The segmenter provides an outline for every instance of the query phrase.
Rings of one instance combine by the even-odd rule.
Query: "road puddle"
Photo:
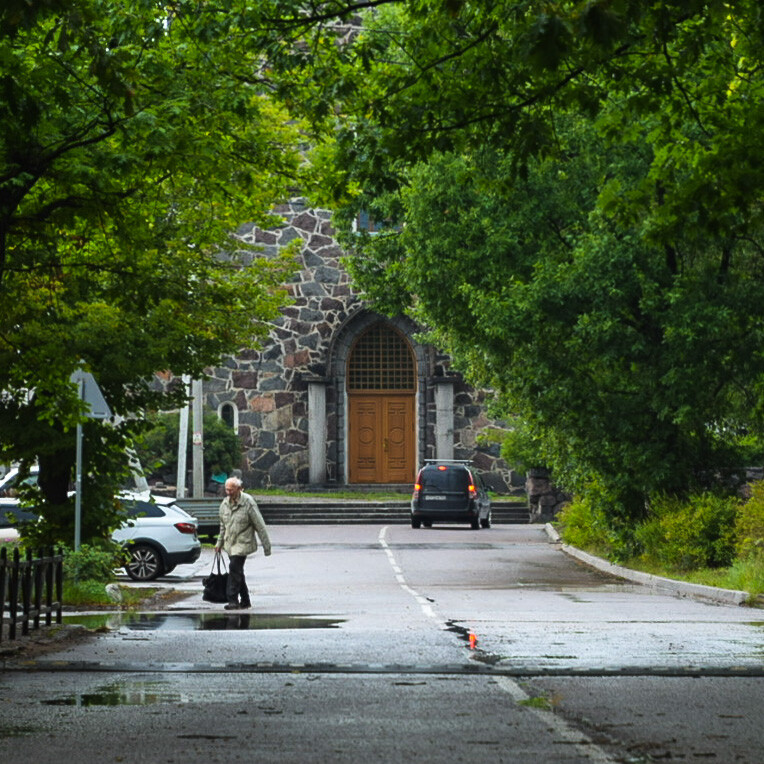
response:
[[[345,620],[339,618],[298,614],[272,614],[237,612],[163,613],[116,612],[107,613],[64,615],[64,621],[68,624],[79,625],[92,630],[111,631],[200,631],[296,629],[337,629]]]
[[[92,690],[93,691],[72,694],[57,698],[41,701],[41,705],[56,706],[94,707],[101,706],[143,706],[166,703],[185,703],[193,700],[185,693],[177,692],[160,682],[138,681],[112,683]]]
[[[185,684],[183,689],[178,689],[177,685],[168,682],[136,679],[126,679],[94,687],[86,691],[72,693],[48,699],[40,700],[40,704],[50,706],[98,707],[109,706],[147,706],[161,704],[207,703],[216,702],[229,703],[248,699],[252,695],[245,690],[233,687],[221,694],[217,689],[206,688],[202,685],[190,686]],[[268,713],[272,709],[268,706],[257,705],[258,710]]]

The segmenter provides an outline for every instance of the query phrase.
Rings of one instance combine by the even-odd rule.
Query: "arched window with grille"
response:
[[[414,391],[416,387],[416,370],[414,356],[408,343],[400,333],[391,326],[380,322],[370,327],[360,336],[351,350],[347,374],[347,391]]]

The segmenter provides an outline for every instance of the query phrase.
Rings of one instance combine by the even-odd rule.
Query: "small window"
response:
[[[224,403],[220,405],[219,414],[220,419],[231,429],[237,429],[236,416],[237,412],[234,406],[230,403]]]

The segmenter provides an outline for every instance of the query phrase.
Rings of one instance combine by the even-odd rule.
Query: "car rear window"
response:
[[[423,470],[420,477],[420,483],[423,489],[432,489],[444,491],[464,491],[469,483],[469,474],[466,470],[447,467],[443,470],[436,467]]]
[[[149,502],[140,500],[133,502],[125,502],[124,506],[128,517],[134,518],[139,516],[144,517],[164,517],[165,513],[159,505]]]

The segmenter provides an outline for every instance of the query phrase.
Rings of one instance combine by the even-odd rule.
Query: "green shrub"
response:
[[[687,501],[668,496],[662,496],[653,501],[650,511],[650,517],[635,530],[635,537],[642,549],[642,559],[654,560],[670,569],[682,571],[705,567],[720,567],[730,565],[735,556],[735,524],[740,502],[737,498],[708,493],[693,496]]]
[[[147,476],[161,478],[174,483],[177,475],[179,427],[179,415],[175,413],[163,413],[151,417],[151,428],[136,441],[136,451]],[[214,474],[223,473],[229,476],[235,468],[240,468],[242,454],[240,441],[237,433],[211,412],[205,411],[203,418],[203,438],[204,442],[203,455],[205,481],[209,481]],[[187,457],[189,466],[193,459],[191,438],[188,438]]]
[[[563,508],[556,517],[561,526],[560,530],[562,539],[568,544],[582,549],[597,550],[608,550],[610,539],[605,515],[598,506],[585,497],[577,497]]]
[[[764,482],[756,482],[751,487],[751,498],[743,504],[738,513],[736,523],[736,549],[739,559],[745,559],[754,554],[764,555]]]
[[[613,562],[622,562],[635,556],[635,542],[632,524],[628,519],[628,514],[622,502],[609,491],[598,484],[592,483],[587,489],[586,493],[577,497],[557,515],[561,525],[561,535],[565,543],[605,556]]]
[[[122,564],[122,551],[118,545],[109,542],[100,547],[82,544],[77,552],[70,549],[64,549],[64,559],[63,568],[65,581],[89,581],[98,582],[102,589],[104,584],[115,580],[114,569]]]

